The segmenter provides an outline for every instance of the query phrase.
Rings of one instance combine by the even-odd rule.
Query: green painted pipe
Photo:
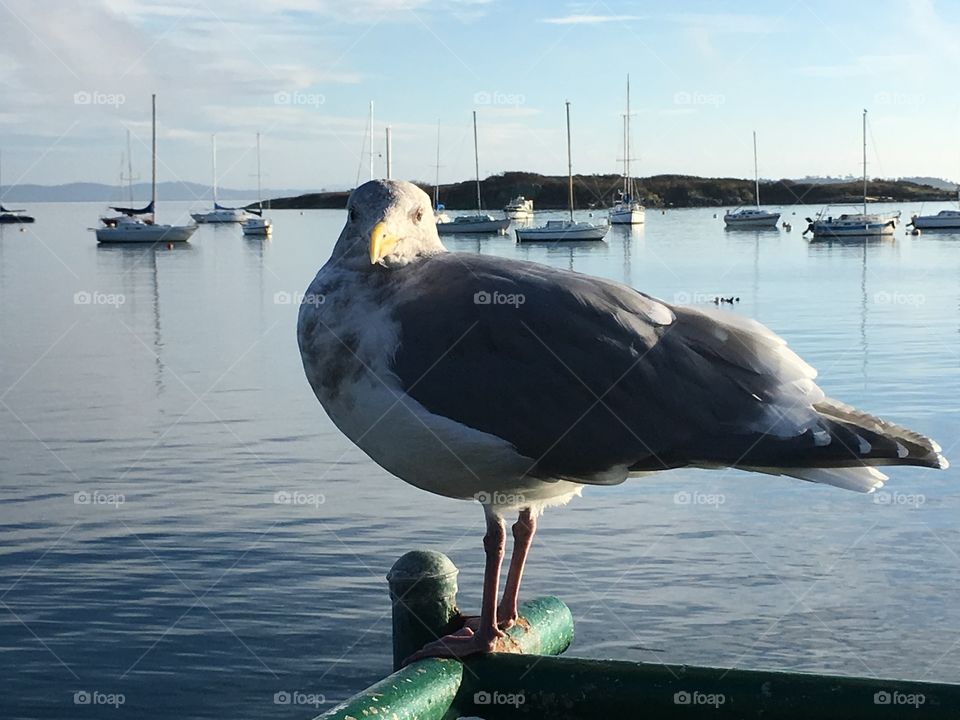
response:
[[[481,716],[487,720],[533,717],[561,720],[622,717],[667,719],[684,718],[807,720],[902,720],[906,718],[960,718],[960,685],[777,672],[754,671],[612,661],[514,655],[488,655],[469,660],[453,708],[455,713]]]
[[[441,720],[451,707],[465,676],[470,675],[474,659],[467,659],[465,664],[459,661],[428,658],[411,664],[320,716],[316,720],[343,720],[382,717],[398,720]],[[571,612],[564,603],[555,597],[544,597],[522,603],[519,608],[521,621],[507,631],[508,641],[518,653],[557,654],[567,649],[573,638],[573,622]],[[499,653],[497,657],[510,657]]]
[[[435,551],[419,550],[406,553],[395,562],[387,576],[392,606],[393,642],[393,670],[400,670],[405,659],[428,643],[452,632],[462,626],[462,617],[456,603],[458,569],[446,555]]]
[[[430,658],[410,665],[391,675],[320,716],[315,720],[371,720],[378,718],[393,720],[442,720],[446,715],[461,684],[464,668],[460,661]]]

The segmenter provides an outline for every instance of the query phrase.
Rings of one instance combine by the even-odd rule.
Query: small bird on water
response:
[[[673,306],[618,283],[532,263],[476,254],[448,252],[440,242],[429,197],[410,182],[372,181],[357,188],[348,199],[348,219],[329,259],[311,283],[299,311],[298,340],[305,373],[318,399],[337,427],[379,465],[412,485],[449,498],[479,500],[486,515],[484,583],[480,621],[426,646],[413,657],[462,657],[477,653],[508,650],[503,631],[516,623],[519,586],[538,518],[545,507],[565,504],[586,485],[614,485],[627,479],[682,467],[731,468],[796,478],[862,492],[873,492],[887,479],[876,466],[901,465],[947,468],[939,446],[930,439],[827,397],[813,381],[817,373],[762,324],[716,309]],[[503,596],[498,595],[508,513],[518,513]]]

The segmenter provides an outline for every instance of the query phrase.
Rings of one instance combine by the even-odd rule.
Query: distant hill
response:
[[[907,177],[893,178],[889,180],[897,180],[912,183],[919,185],[925,185],[942,190],[949,190],[956,191],[958,184],[953,181],[941,178],[926,176],[911,176]],[[833,185],[838,184],[843,184],[862,181],[860,177],[850,175],[843,177],[834,177],[808,176],[801,178],[791,180],[791,182],[810,185],[829,184]]]
[[[638,193],[647,207],[732,207],[754,203],[754,184],[752,180],[732,178],[707,178],[679,175],[660,175],[637,179]],[[485,209],[499,210],[517,194],[534,200],[536,209],[565,209],[567,205],[567,177],[520,172],[508,172],[481,180],[481,192]],[[860,180],[825,183],[784,179],[760,181],[763,204],[775,205],[856,203],[862,200],[863,186]],[[895,201],[936,201],[954,199],[953,187],[948,191],[904,180],[873,180],[868,183],[868,195],[872,200]],[[608,207],[623,179],[616,175],[575,175],[574,180],[574,204],[577,209]],[[313,193],[270,200],[272,207],[300,209],[345,207],[348,191]],[[475,205],[475,182],[467,181],[440,187],[440,202],[450,209],[472,209]],[[424,183],[416,183],[432,197],[434,186]]]
[[[17,185],[3,188],[2,200],[7,204],[39,202],[81,202],[85,201],[111,203],[127,202],[129,197],[128,189],[99,183],[69,183],[60,185],[48,186],[29,184]],[[158,197],[165,200],[178,201],[206,200],[212,202],[212,188],[206,185],[187,182],[171,181],[158,183]],[[218,188],[218,199],[226,201],[249,201],[256,196],[256,191],[225,188]],[[133,187],[134,202],[148,202],[150,195],[150,183],[135,183]],[[264,189],[264,196],[301,194],[303,189]]]

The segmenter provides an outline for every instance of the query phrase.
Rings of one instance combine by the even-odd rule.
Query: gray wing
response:
[[[536,462],[536,474],[587,480],[617,466],[650,471],[692,464],[712,464],[748,467],[801,467],[861,464],[867,456],[901,458],[903,449],[882,434],[819,412],[815,406],[827,401],[813,380],[816,373],[761,324],[722,311],[673,307],[617,283],[534,264],[471,254],[447,253],[396,270],[395,319],[400,325],[400,341],[392,368],[406,392],[432,412],[502,438]]]

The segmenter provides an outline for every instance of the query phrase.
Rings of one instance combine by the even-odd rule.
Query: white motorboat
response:
[[[198,223],[210,224],[242,223],[251,216],[242,208],[231,208],[220,205],[217,200],[217,171],[216,158],[217,154],[216,135],[212,135],[212,161],[213,179],[212,190],[214,205],[213,210],[199,213],[191,213],[191,217]]]
[[[960,209],[945,209],[934,215],[913,215],[909,224],[917,229],[960,229]],[[958,187],[958,205],[960,205],[960,187]]]
[[[533,218],[534,212],[534,205],[533,200],[525,198],[523,195],[519,195],[508,203],[504,208],[507,218],[515,220],[528,220]]]
[[[473,122],[475,153],[475,163],[477,206],[477,212],[472,215],[457,216],[451,221],[437,221],[437,230],[439,235],[454,234],[501,234],[505,232],[510,222],[509,218],[497,219],[488,214],[482,212],[481,190],[478,155],[478,144],[476,111],[473,111]]]
[[[152,94],[152,161],[151,202],[144,208],[138,210],[129,208],[111,208],[123,214],[119,217],[104,219],[104,226],[96,229],[96,238],[99,243],[167,243],[187,241],[197,229],[196,225],[179,226],[155,224],[155,216],[157,189],[156,112],[156,95]],[[150,217],[141,219],[141,215]]]
[[[261,183],[261,164],[260,141],[260,133],[257,133],[256,138],[257,166],[257,182],[258,204],[257,210],[251,212],[251,216],[244,220],[241,227],[244,235],[253,236],[269,236],[272,231],[272,224],[269,218],[263,216],[262,190]]]
[[[630,126],[630,87],[628,74],[626,90],[626,111],[623,117],[624,129],[623,187],[618,193],[615,203],[608,213],[609,222],[613,224],[642,224],[645,219],[645,210],[642,204],[635,199],[635,190],[634,183],[630,170],[631,155]]]
[[[609,229],[609,224],[596,225],[584,222],[578,222],[574,220],[573,199],[573,185],[570,122],[570,102],[566,101],[566,111],[568,170],[568,206],[569,218],[565,220],[550,220],[543,226],[527,228],[515,228],[517,242],[527,242],[534,241],[544,242],[567,241],[602,241]]]
[[[829,206],[821,211],[815,219],[807,218],[809,225],[803,234],[812,231],[814,238],[831,239],[853,237],[871,237],[893,235],[900,212],[888,214],[867,213],[867,155],[866,134],[867,110],[863,109],[863,199],[862,212],[842,214],[836,217],[829,215]]]
[[[914,215],[909,224],[918,229],[960,229],[960,210],[951,210],[947,209],[941,211],[935,215]]]
[[[724,216],[724,221],[728,229],[751,228],[776,228],[781,213],[770,210],[765,210],[761,207],[760,198],[756,134],[754,130],[753,139],[755,182],[755,208],[743,207],[727,212]]]

